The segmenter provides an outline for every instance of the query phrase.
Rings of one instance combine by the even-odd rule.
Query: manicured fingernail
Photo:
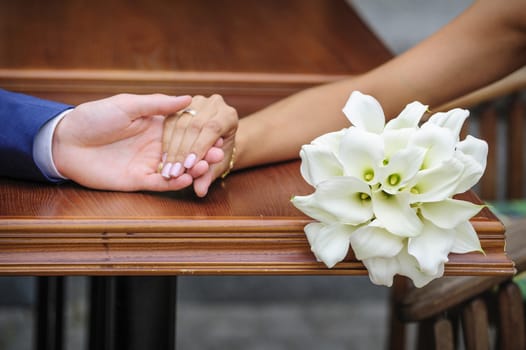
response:
[[[161,162],[164,163],[166,162],[167,158],[167,152],[164,152],[162,155]]]
[[[196,155],[192,153],[186,157],[186,158],[184,162],[184,167],[188,169],[192,167],[194,164],[196,160]]]
[[[161,175],[166,178],[170,178],[170,172],[172,167],[172,163],[165,163],[162,170]]]
[[[180,174],[182,167],[181,163],[179,162],[178,162],[174,164],[173,165],[171,169],[170,174],[173,177],[178,177]]]

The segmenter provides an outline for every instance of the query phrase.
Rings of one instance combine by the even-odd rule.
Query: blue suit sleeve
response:
[[[40,128],[50,119],[72,106],[64,104],[45,100],[22,94],[10,92],[0,89],[0,176],[4,176],[23,179],[42,181],[47,181],[45,177],[34,162],[33,155],[33,142]]]

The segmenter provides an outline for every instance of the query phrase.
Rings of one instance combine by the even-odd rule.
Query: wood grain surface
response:
[[[57,0],[45,2],[37,0],[0,1],[0,87],[74,104],[122,92],[138,93],[197,94],[209,95],[218,92],[244,116],[298,90],[365,72],[388,60],[392,55],[344,0],[191,0]]]

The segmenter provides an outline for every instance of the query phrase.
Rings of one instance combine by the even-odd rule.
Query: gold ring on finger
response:
[[[182,115],[186,113],[187,113],[194,117],[197,115],[197,111],[195,109],[191,108],[187,108],[183,109],[180,113],[180,115]]]

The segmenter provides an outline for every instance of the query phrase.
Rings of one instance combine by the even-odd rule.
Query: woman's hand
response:
[[[163,140],[163,157],[161,174],[168,179],[176,179],[187,174],[191,175],[194,179],[194,192],[201,197],[205,196],[211,183],[222,174],[229,170],[234,150],[235,136],[238,124],[238,118],[237,111],[225,103],[222,97],[218,95],[213,95],[207,98],[202,96],[193,96],[191,104],[182,111],[166,118],[164,123]]]

